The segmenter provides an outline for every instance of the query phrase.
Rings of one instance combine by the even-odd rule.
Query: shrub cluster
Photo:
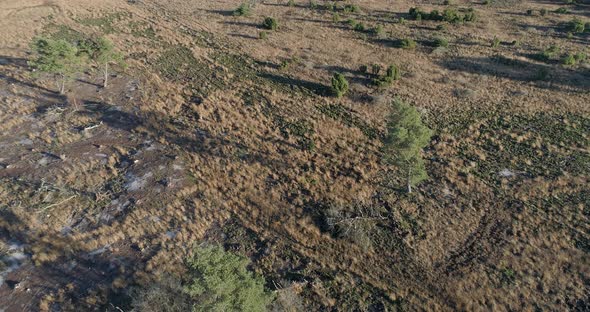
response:
[[[390,85],[395,81],[400,79],[401,75],[401,73],[398,67],[397,66],[392,64],[388,67],[384,76],[378,77],[373,79],[373,83],[375,86],[382,87]]]
[[[445,9],[442,13],[437,10],[433,10],[429,13],[421,10],[420,8],[412,7],[409,11],[409,15],[415,20],[424,20],[441,21],[445,21],[451,23],[476,22],[477,16],[474,10],[470,7],[463,15],[456,8],[451,8]]]

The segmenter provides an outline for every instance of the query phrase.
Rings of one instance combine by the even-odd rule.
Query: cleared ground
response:
[[[127,306],[129,288],[150,283],[161,275],[182,274],[182,262],[195,244],[209,240],[251,257],[254,270],[265,276],[269,289],[292,287],[309,310],[444,310],[584,310],[590,308],[589,283],[590,69],[587,62],[565,67],[559,59],[568,53],[588,53],[589,31],[568,36],[568,24],[574,17],[590,22],[589,3],[571,4],[543,1],[453,1],[451,5],[422,1],[359,1],[360,13],[338,12],[339,20],[321,5],[311,9],[308,1],[265,1],[258,4],[249,17],[232,16],[239,1],[0,1],[0,260],[0,308],[7,311],[112,310]],[[106,34],[125,54],[129,68],[118,70],[108,89],[102,89],[99,71],[88,71],[69,84],[66,97],[56,94],[52,79],[34,77],[27,65],[30,39],[42,34],[69,40]],[[381,148],[390,101],[397,96],[417,107],[435,134],[425,154],[430,179],[409,196],[399,189],[397,171],[381,163]],[[331,207],[383,206],[384,216],[363,236],[343,239],[329,230],[325,218]],[[473,8],[479,17],[476,22],[460,24],[411,19],[407,11],[416,5],[424,9]],[[372,76],[358,69],[372,64],[400,66],[403,78],[387,89],[371,86]],[[333,72],[342,72],[352,85],[349,95],[339,100],[328,93]],[[267,15],[279,19],[279,30],[260,40],[261,22]],[[383,33],[359,32],[350,27],[347,19],[363,22],[368,29],[381,24]],[[551,60],[540,60],[537,55],[553,44],[561,49]],[[399,40],[412,37],[418,44],[416,49],[399,49]],[[431,44],[437,36],[448,39],[446,49]],[[566,6],[566,15],[553,12]]]

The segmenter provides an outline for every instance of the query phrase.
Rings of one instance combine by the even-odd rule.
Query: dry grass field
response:
[[[590,60],[582,57],[590,53],[590,3],[540,0],[362,1],[261,0],[247,16],[235,16],[238,0],[0,0],[0,311],[130,311],[133,291],[166,277],[184,275],[183,262],[197,244],[217,243],[252,260],[251,269],[264,277],[269,291],[289,292],[292,311],[589,311],[590,303]],[[37,35],[72,41],[107,36],[124,55],[127,66],[114,69],[109,88],[102,88],[101,71],[95,67],[82,71],[60,96],[53,80],[30,70],[31,42]],[[382,161],[387,118],[396,97],[416,107],[434,134],[424,153],[429,178],[406,194],[397,168]],[[328,223],[332,210],[365,211],[379,209],[378,218],[359,214],[352,232],[334,230]],[[412,6],[425,12],[451,10],[461,15],[475,13],[476,19],[459,23],[411,17]],[[373,85],[372,65],[385,69],[392,63],[401,69],[401,78],[385,88]],[[340,99],[330,94],[330,78],[338,71],[350,82],[350,92]],[[274,17],[280,26],[274,32],[261,27],[264,17]],[[569,54],[576,55],[576,64],[563,64]],[[573,20],[580,20],[585,30],[572,29]],[[404,39],[412,39],[417,46],[408,48]],[[290,310],[273,303],[272,311]]]

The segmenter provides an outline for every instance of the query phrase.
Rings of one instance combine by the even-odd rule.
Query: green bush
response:
[[[446,38],[438,37],[434,39],[434,46],[437,47],[448,47],[448,40]]]
[[[345,22],[353,28],[357,25],[358,22],[356,20],[352,19],[349,19]]]
[[[580,63],[584,63],[587,59],[587,54],[583,52],[579,52],[575,54],[574,57],[576,61],[576,62]]]
[[[198,247],[191,258],[186,262],[191,278],[185,287],[187,293],[193,298],[198,299],[191,311],[264,311],[274,297],[264,289],[264,279],[250,272],[247,268],[250,262],[248,258],[225,251],[221,246]]]
[[[346,94],[347,93],[349,88],[349,84],[345,77],[340,73],[335,73],[331,80],[332,90],[335,95],[339,98]]]
[[[404,49],[415,49],[417,45],[417,44],[414,40],[409,38],[405,38],[400,41],[400,47]]]
[[[545,16],[548,12],[547,9],[544,8],[540,10],[540,14],[541,16]]]
[[[477,20],[477,15],[475,11],[470,8],[469,10],[464,16],[463,20],[466,22],[476,22]]]
[[[260,31],[259,34],[259,39],[267,39],[268,37],[268,32],[266,31]]]
[[[372,34],[378,37],[382,36],[384,32],[383,27],[381,25],[377,25],[371,29]]]
[[[585,25],[582,20],[578,19],[579,18],[574,18],[573,20],[569,22],[569,29],[574,33],[583,33],[585,29]]]
[[[262,25],[265,29],[272,30],[276,30],[278,27],[278,21],[274,18],[270,17],[266,17],[263,22]]]
[[[338,23],[340,20],[340,15],[337,13],[333,13],[332,17],[332,21],[335,23]]]
[[[366,28],[365,25],[361,22],[357,23],[356,23],[354,27],[354,30],[357,31],[361,32],[365,31]]]
[[[344,7],[344,12],[349,13],[359,13],[361,11],[359,6],[354,4],[346,4]]]
[[[382,66],[378,64],[372,64],[371,67],[371,73],[376,76],[378,76],[382,68]]]
[[[442,19],[447,22],[452,23],[458,23],[463,22],[463,17],[458,13],[456,9],[452,8],[448,8],[450,9],[445,9],[443,12]]]
[[[295,5],[295,4],[294,0],[289,0],[287,4],[288,4],[289,7],[294,7]]]
[[[501,42],[499,38],[495,37],[494,38],[492,41],[491,46],[492,48],[496,48],[500,46]]]
[[[409,11],[409,14],[413,19],[418,20],[445,21],[451,23],[475,22],[477,18],[475,11],[470,7],[464,15],[460,14],[456,8],[449,8],[445,9],[442,13],[435,9],[428,13],[416,7],[412,7]]]
[[[143,289],[133,290],[131,294],[133,311],[152,312],[218,311],[248,311],[252,312],[265,311],[274,298],[274,294],[265,290],[263,278],[253,273],[247,269],[250,262],[248,258],[225,251],[221,246],[197,247],[185,263],[188,272],[181,279],[169,277],[153,283]]]
[[[388,67],[384,76],[382,77],[374,78],[372,82],[374,86],[381,87],[387,86],[391,84],[396,80],[399,80],[401,76],[400,70],[397,66],[392,64]]]
[[[563,65],[569,65],[567,66],[575,65],[576,63],[576,59],[574,55],[570,53],[568,53],[565,57],[561,58],[563,59],[561,60]]]
[[[401,73],[399,69],[396,65],[392,64],[387,69],[385,78],[391,81],[398,80],[399,80],[401,75]]]
[[[538,58],[544,61],[547,61],[555,57],[560,52],[560,48],[554,44],[546,49],[538,55]]]
[[[253,7],[252,4],[245,2],[243,2],[238,8],[234,10],[233,14],[235,15],[233,16],[248,16],[251,14],[252,8]]]
[[[569,11],[565,8],[561,7],[557,9],[556,8],[555,13],[563,14],[567,14],[568,12]]]

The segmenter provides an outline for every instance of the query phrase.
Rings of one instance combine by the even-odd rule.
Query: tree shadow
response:
[[[219,15],[227,17],[234,16],[234,11],[232,10],[205,10],[207,9],[202,10],[198,9],[201,11],[204,11],[208,13]]]
[[[257,75],[263,79],[267,79],[275,83],[289,87],[292,89],[298,88],[307,93],[313,93],[321,96],[330,95],[331,93],[329,88],[322,84],[317,83],[289,77],[277,75],[269,73],[261,73]]]
[[[247,22],[229,21],[224,21],[223,23],[228,25],[232,25],[248,27],[252,27],[258,29],[262,29],[263,27],[259,24],[251,22]]]
[[[83,297],[108,289],[116,278],[129,278],[134,270],[129,270],[136,261],[136,254],[123,254],[95,253],[76,248],[77,244],[71,237],[58,234],[39,234],[34,231],[9,209],[1,209],[0,218],[5,222],[0,222],[0,239],[4,241],[13,241],[23,245],[25,256],[20,266],[7,275],[14,285],[22,284],[28,291],[16,291],[7,286],[0,285],[0,306],[9,310],[36,310],[39,306],[39,302],[47,295],[62,292],[69,301],[84,310],[97,308],[85,301]],[[59,255],[56,259],[33,265],[34,255],[48,251]],[[52,311],[62,310],[61,304],[53,302],[51,306]]]
[[[438,64],[450,70],[505,78],[517,81],[534,83],[537,86],[541,88],[560,90],[564,87],[579,89],[579,92],[584,92],[590,88],[590,71],[583,72],[582,69],[572,69],[529,62],[521,60],[513,59],[498,55],[493,57],[461,57],[450,59],[445,59],[438,62]]]

